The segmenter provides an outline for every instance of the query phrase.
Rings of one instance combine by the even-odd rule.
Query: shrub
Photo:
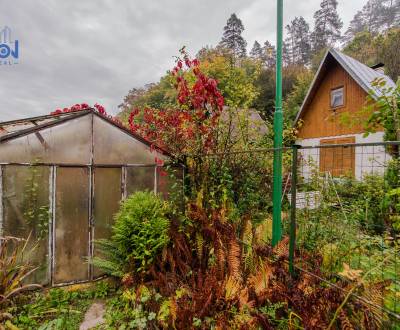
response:
[[[0,306],[12,297],[23,291],[39,288],[41,288],[41,286],[37,284],[25,284],[23,281],[37,269],[29,261],[30,257],[29,252],[35,249],[27,250],[29,236],[27,240],[14,237],[0,237]]]
[[[131,271],[140,272],[146,270],[163,248],[170,241],[168,236],[170,223],[166,215],[168,208],[168,204],[152,193],[148,192],[137,192],[122,202],[120,210],[115,216],[115,223],[113,227],[113,234],[111,240],[102,240],[97,243],[103,258],[94,258],[93,264],[103,270],[108,274],[116,276],[121,276],[125,273]]]

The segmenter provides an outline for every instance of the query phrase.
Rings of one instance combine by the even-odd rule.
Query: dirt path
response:
[[[105,304],[101,301],[97,301],[99,302],[95,302],[90,306],[85,315],[84,320],[81,324],[79,330],[88,330],[93,328],[99,325],[104,323]]]

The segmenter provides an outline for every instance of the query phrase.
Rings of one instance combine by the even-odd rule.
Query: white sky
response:
[[[12,29],[12,37],[20,42],[20,59],[18,65],[0,66],[0,121],[48,113],[59,107],[63,107],[83,102],[93,104],[97,102],[104,105],[108,112],[115,114],[118,106],[129,89],[157,81],[173,64],[173,57],[182,45],[186,45],[193,55],[204,45],[217,45],[221,37],[224,25],[231,13],[235,12],[242,21],[245,28],[244,36],[250,49],[255,39],[262,43],[267,39],[275,44],[276,0],[124,0],[0,0],[0,30],[6,25]],[[296,16],[303,15],[311,25],[313,14],[319,7],[320,0],[284,0],[285,25]],[[345,23],[343,32],[357,10],[361,9],[366,0],[339,1],[339,13]]]

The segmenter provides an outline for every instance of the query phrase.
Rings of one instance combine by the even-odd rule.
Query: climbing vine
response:
[[[51,214],[49,205],[47,204],[44,205],[39,196],[41,188],[39,184],[43,179],[38,166],[31,166],[29,170],[30,172],[27,180],[26,181],[23,199],[23,214],[28,226],[34,230],[35,237],[40,240],[47,238],[49,229],[49,221]]]

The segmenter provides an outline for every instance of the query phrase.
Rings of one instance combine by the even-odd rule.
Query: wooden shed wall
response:
[[[354,113],[358,111],[364,106],[367,94],[343,68],[338,63],[334,63],[326,73],[322,79],[311,101],[303,111],[301,118],[303,125],[299,130],[298,137],[303,139],[363,133],[364,131],[362,125],[358,124],[349,125],[340,123],[339,115],[345,112]],[[330,106],[330,94],[331,90],[343,86],[344,86],[344,106],[333,110]]]

